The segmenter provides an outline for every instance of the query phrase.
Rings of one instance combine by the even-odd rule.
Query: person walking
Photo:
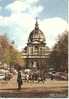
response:
[[[22,72],[18,71],[17,79],[18,87],[19,91],[21,89],[22,81],[21,73]]]

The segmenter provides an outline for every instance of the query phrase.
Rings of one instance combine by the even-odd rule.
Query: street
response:
[[[20,90],[17,89],[17,85],[16,76],[15,76],[9,81],[0,81],[0,97],[21,97],[25,98],[23,97],[28,98],[28,97],[31,98],[38,98],[53,97],[58,97],[62,98],[63,97],[67,97],[68,93],[67,90],[68,92],[68,82],[66,81],[61,81],[51,80],[47,79],[43,84],[43,82],[37,83],[39,82],[33,82],[35,83],[31,82],[27,83],[29,82],[23,82],[22,89]]]

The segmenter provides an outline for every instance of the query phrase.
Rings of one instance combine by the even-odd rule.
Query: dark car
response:
[[[55,74],[55,79],[58,80],[67,80],[68,78],[66,74],[67,73],[58,72],[56,73]]]

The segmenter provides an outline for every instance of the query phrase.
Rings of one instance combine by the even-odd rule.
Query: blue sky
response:
[[[24,48],[25,44],[26,45],[28,38],[29,34],[34,27],[36,15],[38,17],[39,25],[40,28],[44,33],[47,38],[46,37],[47,44],[51,47],[53,46],[56,41],[57,36],[66,29],[67,23],[67,2],[68,4],[67,0],[0,0],[0,34],[7,34],[9,38],[10,39],[15,41],[16,47],[20,48],[18,49]]]
[[[39,2],[35,5],[39,6],[37,5],[41,5],[44,7],[43,11],[39,14],[39,16],[41,19],[44,18],[56,17],[60,17],[66,20],[67,20],[67,10],[68,0],[39,0]],[[15,2],[17,0],[0,0],[0,7],[2,7],[2,10],[0,11],[0,15],[4,16],[8,16],[11,15],[11,11],[10,11],[4,8],[10,4]],[[22,1],[24,0],[20,0]]]

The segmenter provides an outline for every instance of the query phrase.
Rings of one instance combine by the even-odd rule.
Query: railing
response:
[[[26,58],[48,58],[49,55],[47,54],[45,55],[24,55],[21,57]]]

